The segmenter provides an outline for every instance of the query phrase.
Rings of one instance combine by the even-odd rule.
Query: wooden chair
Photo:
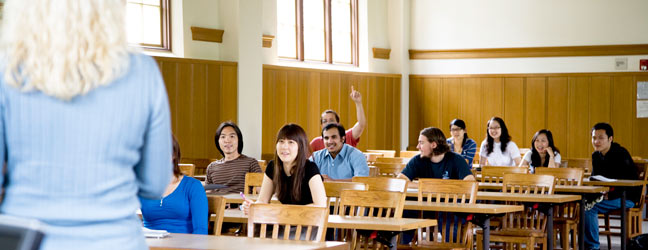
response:
[[[179,163],[178,165],[181,173],[187,176],[193,177],[195,172],[195,168],[194,164]]]
[[[249,194],[257,195],[260,190],[260,188],[262,184],[264,176],[264,173],[253,173],[249,172],[245,174],[244,194],[247,195],[251,195]]]
[[[265,173],[265,172],[267,165],[266,161],[264,160],[258,160],[258,163],[261,169],[261,172]]]
[[[642,234],[643,209],[646,202],[645,198],[646,189],[646,185],[642,185],[639,203],[638,205],[632,208],[626,208],[627,212],[627,240]],[[605,229],[599,232],[600,235],[606,235],[608,245],[608,249],[610,249],[611,240],[611,236],[620,236],[620,231],[613,231],[611,229],[620,230],[620,226],[610,226],[610,215],[613,215],[620,220],[620,211],[615,211],[604,215],[604,223],[601,227]],[[648,181],[648,164],[644,162],[635,162],[638,174],[640,180]]]
[[[338,214],[340,200],[341,190],[368,190],[368,186],[366,183],[354,182],[324,182],[324,185],[327,198],[327,204],[330,204],[330,198],[336,198],[333,209],[332,214]]]
[[[555,206],[554,209],[554,228],[559,229],[553,233],[556,235],[560,232],[560,237],[561,247],[568,250],[570,246],[569,241],[570,231],[572,236],[571,248],[577,249],[577,234],[578,230],[577,228],[579,221],[579,208],[580,204],[576,203],[568,203]],[[542,167],[534,169],[536,174],[545,175],[551,175],[555,177],[555,185],[562,185],[581,186],[584,173],[584,169],[576,168],[551,168]]]
[[[584,176],[586,177],[590,176],[592,171],[592,167],[591,158],[572,158],[570,159],[566,159],[567,161],[567,167],[570,168],[579,168],[584,169]]]
[[[528,173],[528,169],[520,167],[502,166],[483,166],[481,170],[481,182],[490,183],[502,183],[504,175],[510,173],[515,173],[524,174]]]
[[[405,192],[373,191],[347,190],[343,190],[341,194],[340,203],[339,215],[355,217],[369,217],[402,218],[403,208],[406,196]],[[363,249],[369,249],[369,237],[363,237],[355,232],[354,233],[351,249],[358,249],[358,247],[364,240],[364,245]],[[377,241],[373,241],[374,250],[380,245]]]
[[[365,152],[363,153],[366,157],[368,165],[373,165],[378,157],[383,157],[383,155],[382,153],[372,152]]]
[[[426,247],[431,247],[435,249],[472,249],[473,245],[473,227],[471,223],[455,217],[455,214],[444,212],[435,212],[435,217],[438,222],[438,226],[433,229],[429,227],[418,229],[418,246]],[[478,183],[473,181],[435,179],[420,178],[418,185],[418,201],[430,203],[464,203],[475,204],[478,187]]]
[[[405,192],[407,188],[407,180],[398,178],[376,177],[361,177],[357,176],[352,178],[352,182],[356,182],[363,183],[367,184],[368,191],[384,191],[401,192]]]
[[[369,170],[369,175],[367,176],[371,177],[375,177],[379,176],[378,168],[374,166],[370,165],[368,166]]]
[[[521,249],[521,244],[526,244],[526,249],[534,249],[536,243],[542,244],[542,249],[546,249],[547,242],[546,229],[547,217],[536,209],[529,207],[525,207],[524,211],[520,212],[506,214],[503,219],[501,229],[497,230],[491,232],[490,240],[496,242],[503,242],[507,244],[519,244]],[[516,193],[546,195],[553,194],[555,182],[555,178],[549,175],[515,174],[505,174],[504,178],[502,191],[505,193]],[[483,231],[477,231],[477,249],[484,249],[481,243],[483,235]]]
[[[394,150],[366,150],[366,152],[382,153],[384,155],[381,157],[395,157],[396,151]]]
[[[398,156],[405,158],[412,158],[417,155],[421,153],[418,151],[400,151],[400,155]]]
[[[200,158],[183,158],[178,162],[181,163],[194,164],[195,168],[195,170],[194,174],[197,175],[205,175],[206,173],[206,169],[210,163],[215,161],[218,159]]]
[[[271,233],[271,239],[278,239],[281,230],[283,240],[312,240],[318,242],[324,241],[328,217],[328,207],[317,207],[297,205],[267,204],[251,204],[248,219],[248,237],[255,237],[255,226],[260,224],[260,229],[258,234],[260,238],[267,238],[267,233]],[[273,225],[269,232],[267,232],[267,225]],[[294,235],[291,231],[292,227],[296,229]],[[283,225],[283,229],[279,228]],[[305,230],[305,234],[301,233]]]
[[[207,196],[208,202],[208,207],[209,221],[214,223],[212,235],[221,235],[223,218],[224,216],[224,212],[226,208],[226,199],[221,196],[215,196],[211,195]]]
[[[375,166],[375,163],[399,163],[406,164],[409,162],[410,158],[396,157],[378,157],[375,162],[374,164]]]
[[[385,177],[395,177],[402,172],[406,165],[406,163],[387,163],[377,162],[372,165],[377,168],[377,172],[378,176]]]

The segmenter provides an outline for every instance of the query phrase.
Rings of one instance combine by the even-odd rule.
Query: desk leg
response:
[[[620,221],[621,228],[621,250],[626,250],[627,227],[626,222],[627,213],[625,203],[626,205],[626,189],[622,187],[621,198],[621,223]]]
[[[580,202],[579,214],[579,218],[578,237],[579,249],[583,250],[584,249],[584,229],[585,231],[584,223],[585,203],[585,199],[583,195],[582,198]]]
[[[553,206],[551,203],[549,207],[547,210],[548,221],[547,222],[547,245],[548,245],[547,249],[554,249],[554,245],[553,230]],[[568,248],[569,247],[565,248],[568,249]]]

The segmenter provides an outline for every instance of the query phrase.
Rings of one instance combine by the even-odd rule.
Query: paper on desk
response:
[[[170,234],[165,230],[154,230],[143,227],[142,229],[145,236],[145,237],[150,238],[163,238],[168,236]]]
[[[612,182],[617,181],[616,179],[608,178],[605,177],[601,175],[593,175],[595,176],[590,176],[590,180],[597,180],[607,182]]]

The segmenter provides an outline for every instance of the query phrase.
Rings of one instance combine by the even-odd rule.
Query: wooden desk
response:
[[[168,237],[159,239],[147,238],[146,241],[151,250],[189,249],[202,250],[233,249],[266,249],[264,250],[310,249],[349,250],[349,243],[341,242],[322,242],[300,241],[278,240],[242,237],[222,236],[187,234],[181,234],[171,233]]]
[[[412,230],[421,227],[437,226],[437,220],[428,219],[406,218],[395,219],[395,218],[356,217],[352,217],[335,215],[329,215],[327,225],[328,228],[350,229],[363,230],[402,231]],[[247,216],[242,211],[235,209],[229,209],[225,211],[223,222],[242,223],[247,223]]]
[[[600,186],[613,187],[618,188],[622,190],[621,201],[621,217],[620,221],[621,225],[621,249],[624,250],[626,249],[627,241],[627,213],[625,205],[626,199],[626,189],[629,187],[640,187],[647,184],[642,180],[624,180],[620,179],[615,181],[610,182],[598,181],[584,181],[583,184],[590,186]]]
[[[583,194],[590,194],[606,192],[610,189],[609,188],[601,185],[583,186],[558,185],[557,185],[553,188],[555,193],[560,193]],[[502,191],[502,183],[489,183],[479,182],[479,190],[490,191]]]
[[[548,249],[553,249],[554,244],[553,240],[553,205],[577,201],[581,201],[581,195],[560,194],[546,195],[522,194],[516,194],[497,192],[478,192],[477,197],[478,200],[512,201],[519,202],[543,203],[548,204],[546,213],[547,217],[547,241]],[[581,222],[584,215],[580,215]]]
[[[473,223],[483,228],[483,237],[482,242],[484,246],[488,246],[490,241],[490,218],[493,216],[513,212],[523,211],[523,205],[507,205],[485,204],[455,204],[433,203],[405,200],[404,209],[411,210],[445,212],[466,213],[476,214]]]

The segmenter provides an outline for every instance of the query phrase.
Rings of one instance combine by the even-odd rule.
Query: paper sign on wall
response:
[[[637,100],[644,99],[648,99],[648,81],[641,81],[637,82]]]
[[[648,118],[648,100],[640,100],[642,101],[637,101],[637,118]]]

